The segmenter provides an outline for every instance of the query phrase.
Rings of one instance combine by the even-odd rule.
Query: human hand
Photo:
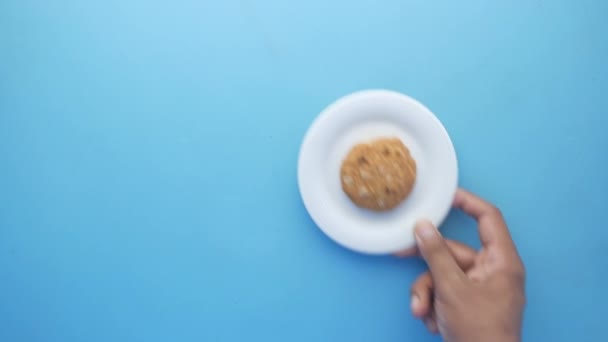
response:
[[[419,223],[415,230],[418,252],[428,264],[430,270],[418,278],[411,288],[412,296],[411,308],[414,315],[422,319],[431,332],[440,333],[446,341],[451,342],[510,342],[520,341],[523,311],[525,304],[525,270],[500,211],[492,205],[467,191],[459,190],[456,195],[454,205],[477,220],[482,247],[479,252],[456,242],[444,240],[437,229],[425,221]]]

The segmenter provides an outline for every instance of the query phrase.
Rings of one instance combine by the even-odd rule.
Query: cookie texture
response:
[[[412,191],[416,177],[416,163],[407,148],[399,138],[382,138],[366,143],[358,144],[352,148],[342,163],[340,174],[342,187],[344,191],[348,196],[358,207],[365,208],[375,211],[388,211],[398,206]]]

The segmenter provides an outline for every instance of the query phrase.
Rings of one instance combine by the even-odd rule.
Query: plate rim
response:
[[[450,205],[441,210],[441,214],[437,216],[433,222],[439,228],[451,211],[453,199],[457,191],[459,182],[459,167],[458,159],[452,139],[447,130],[439,118],[429,108],[419,101],[408,95],[394,90],[378,88],[359,90],[340,97],[329,104],[316,116],[307,129],[303,137],[298,154],[297,177],[299,191],[301,200],[309,216],[317,228],[323,232],[330,240],[343,247],[356,252],[373,255],[383,255],[392,254],[400,250],[388,250],[388,248],[370,248],[363,246],[355,246],[335,238],[327,227],[322,227],[311,210],[310,199],[308,201],[302,188],[303,178],[303,156],[313,133],[319,125],[331,112],[334,107],[338,107],[345,102],[351,101],[355,98],[363,96],[396,96],[413,103],[425,111],[429,118],[433,120],[440,129],[440,133],[446,140],[448,144],[450,156],[453,162],[453,166],[454,172],[452,177],[453,181],[450,193]],[[415,247],[415,240],[414,243],[411,247]],[[407,246],[403,248],[408,248],[411,246]]]

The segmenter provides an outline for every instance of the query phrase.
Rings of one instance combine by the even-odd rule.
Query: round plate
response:
[[[414,225],[418,220],[426,219],[439,226],[449,212],[457,187],[458,170],[454,147],[444,127],[432,112],[414,99],[399,93],[383,90],[369,90],[355,93],[340,99],[324,110],[317,118],[309,129],[302,143],[298,164],[298,180],[300,192],[305,206],[313,220],[324,233],[341,245],[355,251],[372,254],[388,254],[412,247],[416,244],[413,234]],[[381,137],[399,137],[409,149],[417,164],[417,179],[410,196],[394,210],[381,213],[374,212],[356,207],[342,190],[340,179],[340,166],[346,155],[354,145]]]

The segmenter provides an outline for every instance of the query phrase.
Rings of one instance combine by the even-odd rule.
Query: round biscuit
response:
[[[395,208],[412,192],[416,177],[416,163],[407,148],[399,138],[382,138],[366,143],[358,144],[351,149],[342,163],[340,173],[342,188],[355,205],[375,211],[387,211]]]

